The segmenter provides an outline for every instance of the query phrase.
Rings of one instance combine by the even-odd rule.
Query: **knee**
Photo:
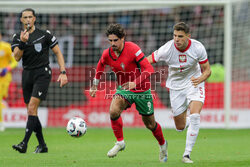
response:
[[[177,126],[176,124],[176,131],[180,132],[184,131],[185,127],[186,126],[179,125]]]
[[[112,108],[111,108],[109,112],[110,112],[110,117],[111,119],[115,119],[119,117],[120,115],[120,111],[118,107],[114,107]]]
[[[145,123],[146,128],[152,131],[155,130],[156,126],[156,123],[150,122],[146,122],[148,123]]]
[[[36,115],[37,108],[35,104],[31,103],[29,103],[27,109],[28,115]]]

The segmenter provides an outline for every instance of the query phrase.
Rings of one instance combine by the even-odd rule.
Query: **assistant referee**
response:
[[[27,107],[28,118],[25,133],[24,139],[18,144],[12,146],[13,148],[21,153],[26,153],[29,139],[33,131],[35,132],[38,140],[39,144],[36,148],[34,153],[48,153],[48,148],[44,140],[41,123],[38,117],[38,108],[41,100],[45,100],[51,78],[51,69],[49,66],[49,48],[51,48],[54,53],[57,57],[57,59],[61,72],[59,76],[57,81],[60,82],[60,88],[67,84],[68,81],[65,69],[65,65],[64,58],[59,48],[57,39],[47,29],[46,31],[38,29],[35,25],[36,17],[35,10],[28,8],[23,10],[20,14],[20,19],[24,30],[19,33],[13,35],[12,48],[16,61],[20,61],[22,59],[23,70],[22,75],[22,87],[23,91],[24,101]]]

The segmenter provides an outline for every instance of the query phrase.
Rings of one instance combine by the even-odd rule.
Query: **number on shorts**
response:
[[[202,87],[199,87],[200,95],[203,95],[203,91]]]
[[[151,102],[147,102],[147,105],[149,109],[150,112],[151,110]]]

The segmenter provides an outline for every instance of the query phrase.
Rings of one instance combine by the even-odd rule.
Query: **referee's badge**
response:
[[[34,44],[34,47],[37,52],[41,52],[42,48],[42,44],[41,43],[38,43]]]

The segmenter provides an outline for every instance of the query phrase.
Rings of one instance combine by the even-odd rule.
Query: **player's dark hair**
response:
[[[30,8],[25,8],[27,9],[22,10],[20,14],[20,17],[22,17],[23,12],[28,11],[32,12],[33,16],[36,17],[36,14],[34,9]]]
[[[107,27],[106,31],[106,35],[107,37],[112,34],[116,35],[117,37],[121,39],[121,38],[125,37],[126,34],[124,28],[119,24],[111,24]]]
[[[191,33],[190,32],[190,30],[189,25],[183,22],[180,22],[174,25],[174,30],[179,31],[183,31],[187,34]]]

